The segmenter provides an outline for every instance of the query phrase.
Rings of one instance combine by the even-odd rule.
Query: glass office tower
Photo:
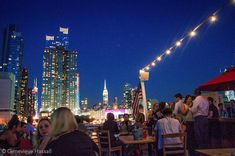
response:
[[[0,57],[0,71],[3,72],[9,72],[15,75],[15,94],[14,107],[18,114],[19,109],[20,87],[21,75],[22,71],[23,55],[23,51],[24,43],[23,38],[21,32],[19,32],[16,26],[17,25],[11,24],[5,28],[3,35],[3,42],[2,49]]]

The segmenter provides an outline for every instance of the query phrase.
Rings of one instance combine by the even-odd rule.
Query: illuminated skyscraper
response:
[[[77,77],[75,78],[77,78],[76,85],[77,86],[76,91],[76,109],[74,111],[75,114],[78,114],[80,111],[80,88],[79,90],[80,86],[80,75],[81,74],[77,73]]]
[[[131,88],[130,83],[129,85],[128,83],[124,85],[123,92],[123,106],[126,108],[131,108],[131,105],[133,101],[134,95],[134,90],[135,89]]]
[[[79,88],[79,74],[77,71],[77,62],[78,52],[74,51],[68,50],[69,46],[69,29],[60,27],[57,36],[52,36],[46,35],[46,46],[44,50],[43,61],[43,70],[42,93],[42,104],[41,111],[45,111],[49,112],[57,108],[62,106],[70,108],[75,114],[80,110],[79,103],[79,95],[80,97]]]
[[[35,107],[34,109],[35,103],[35,97],[33,93],[33,89],[32,88],[28,88],[28,70],[25,68],[23,68],[22,71],[22,77],[20,83],[20,91],[19,102],[18,115],[23,118],[25,119],[29,116],[34,116],[35,114]]]
[[[21,32],[19,32],[16,26],[17,25],[11,24],[6,27],[6,28],[3,35],[3,42],[2,49],[0,57],[0,71],[3,72],[9,72],[14,74],[15,76],[15,94],[14,107],[18,113],[19,107],[19,103],[20,87],[21,73],[22,69],[23,57],[23,40]]]
[[[103,95],[103,105],[108,105],[108,91],[106,85],[106,80],[104,80],[104,84]]]
[[[25,111],[27,112],[27,116],[34,116],[36,114],[35,109],[35,99],[34,88],[28,88],[27,93],[27,103]]]
[[[39,115],[39,110],[38,95],[38,90],[37,83],[37,79],[38,78],[34,79],[34,86],[32,90],[32,94],[34,97],[34,102],[35,116],[38,117]]]
[[[20,82],[20,91],[19,102],[18,115],[20,115],[22,117],[27,117],[28,115],[26,109],[27,111],[27,101],[28,91],[27,93],[28,89],[28,70],[25,68],[23,68],[22,73],[22,78]]]
[[[84,112],[85,111],[88,109],[88,98],[83,98],[85,99],[81,101],[81,108]]]
[[[62,106],[70,108],[73,112],[77,107],[77,58],[78,52],[76,51],[71,51],[65,50],[63,46],[58,46],[60,47],[50,48],[46,47],[44,50],[43,61],[43,70],[42,93],[42,111],[49,111],[49,112],[57,108]]]

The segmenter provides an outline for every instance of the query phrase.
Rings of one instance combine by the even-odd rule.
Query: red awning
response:
[[[235,90],[235,67],[233,67],[229,69],[225,72],[219,76],[207,82],[202,84],[198,89],[202,91],[222,91],[231,90]]]

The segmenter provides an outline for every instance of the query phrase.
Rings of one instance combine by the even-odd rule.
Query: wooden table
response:
[[[146,139],[136,140],[133,139],[135,138],[131,135],[127,135],[129,136],[119,136],[119,139],[125,144],[139,144],[154,143],[155,141],[155,137],[148,136]]]
[[[155,137],[149,136],[146,138],[139,140],[134,140],[134,139],[133,135],[129,135],[127,136],[119,136],[120,141],[124,142],[123,143],[128,145],[133,144],[148,144],[148,155],[151,156],[152,156],[152,145],[150,144],[155,143]]]
[[[235,148],[220,148],[216,149],[207,149],[195,150],[196,152],[209,156],[233,156],[232,153],[234,153],[235,155]]]

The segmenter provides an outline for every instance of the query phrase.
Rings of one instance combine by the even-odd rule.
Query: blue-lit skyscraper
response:
[[[0,58],[0,71],[3,72],[9,72],[14,74],[15,76],[15,107],[18,111],[19,98],[20,94],[20,85],[22,69],[23,57],[23,46],[24,48],[23,40],[21,32],[19,32],[16,26],[17,25],[11,24],[5,28],[3,35],[3,43]]]
[[[76,87],[77,85],[76,94],[77,95],[76,102],[76,108],[74,113],[76,114],[80,112],[80,75],[81,74],[77,73],[77,78]]]
[[[77,64],[78,52],[76,51],[69,50],[69,45],[68,28],[61,28],[60,26],[59,32],[57,36],[52,36],[46,35],[46,47],[44,48],[43,61],[43,69],[42,92],[42,106],[41,111],[51,112],[53,110],[59,107],[66,107],[70,108],[73,112],[77,114],[80,109],[79,104],[79,75],[77,71]]]

